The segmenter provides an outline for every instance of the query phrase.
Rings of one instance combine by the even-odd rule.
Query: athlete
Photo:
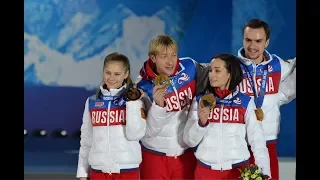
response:
[[[271,54],[265,49],[268,47],[270,40],[270,30],[267,23],[259,19],[253,19],[243,26],[243,47],[239,49],[238,54],[239,59],[242,64],[242,68],[244,73],[244,79],[239,86],[239,91],[248,95],[254,97],[258,119],[262,122],[270,158],[271,175],[274,180],[279,179],[279,166],[276,146],[278,135],[280,128],[280,106],[290,102],[295,98],[296,90],[295,86],[296,78],[295,68],[296,66],[296,57],[292,60],[284,60],[275,54]],[[251,163],[254,163],[254,157],[251,155]]]
[[[208,74],[208,66],[202,65],[190,58],[177,58],[178,46],[174,39],[167,35],[159,35],[152,39],[149,45],[149,58],[144,64],[140,72],[140,75],[137,80],[137,87],[142,89],[148,96],[153,103],[148,112],[146,134],[141,140],[142,152],[143,160],[141,164],[141,179],[193,179],[196,162],[193,152],[183,141],[183,130],[187,120],[187,116],[193,97],[204,89],[208,81],[207,72]],[[157,77],[166,80],[162,83],[158,84]]]
[[[86,100],[81,129],[81,136],[79,157],[77,173],[77,177],[81,180],[85,180],[90,177],[91,180],[126,179],[140,179],[139,165],[142,160],[141,149],[139,141],[145,134],[146,125],[145,114],[146,109],[143,97],[143,92],[139,90],[140,96],[137,96],[137,92],[131,92],[130,99],[127,92],[133,89],[132,82],[130,76],[130,65],[127,57],[118,53],[111,53],[104,59],[103,76],[103,81],[96,95],[91,96]],[[131,98],[135,96],[135,100]]]
[[[254,111],[255,105],[252,98],[236,90],[237,85],[243,80],[243,73],[239,62],[236,57],[230,54],[218,54],[212,59],[209,74],[209,84],[206,93],[198,95],[193,100],[190,112],[188,116],[188,121],[184,131],[184,141],[191,147],[195,147],[195,155],[198,161],[195,173],[195,179],[213,179],[217,180],[228,179],[239,179],[241,176],[239,169],[243,169],[248,166],[248,161],[250,157],[250,153],[247,145],[246,138],[248,138],[248,142],[251,146],[254,154],[256,164],[261,168],[263,174],[270,177],[270,172],[269,157],[261,123],[257,119]]]

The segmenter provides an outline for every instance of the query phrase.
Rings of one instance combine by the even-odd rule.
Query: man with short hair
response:
[[[259,19],[253,19],[244,25],[242,34],[243,36],[243,47],[239,49],[238,54],[239,59],[242,64],[242,68],[244,73],[244,79],[238,87],[241,92],[251,96],[255,99],[257,119],[262,122],[270,159],[270,166],[272,179],[279,179],[279,167],[276,147],[280,124],[280,107],[282,104],[286,104],[290,102],[295,98],[296,90],[295,86],[296,82],[295,66],[296,58],[295,59],[288,61],[282,59],[278,56],[274,54],[270,54],[266,49],[268,47],[270,40],[270,30],[267,23]],[[251,163],[254,163],[253,155],[251,153]]]
[[[183,133],[186,122],[189,109],[193,98],[204,90],[208,82],[208,66],[201,65],[194,60],[188,57],[182,58],[177,58],[178,46],[174,39],[167,35],[158,35],[151,40],[149,47],[149,59],[146,61],[141,69],[140,74],[137,80],[137,87],[141,89],[148,95],[152,102],[152,105],[149,110],[147,116],[147,127],[146,134],[141,141],[143,159],[140,166],[141,170],[141,179],[193,179],[196,165],[196,160],[192,149],[187,146],[183,140]],[[155,85],[155,78],[160,75],[168,77],[168,82],[164,85]]]

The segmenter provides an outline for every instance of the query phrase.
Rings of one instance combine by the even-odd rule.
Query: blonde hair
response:
[[[169,35],[161,34],[162,35],[158,35],[152,39],[149,45],[149,50],[148,54],[149,56],[153,55],[157,55],[158,54],[160,49],[172,48],[173,49],[177,51],[178,51],[178,47],[176,41],[171,37]]]

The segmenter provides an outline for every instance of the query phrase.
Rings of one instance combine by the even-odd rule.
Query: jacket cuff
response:
[[[83,167],[78,167],[77,172],[76,178],[77,176],[77,178],[84,177],[88,177],[88,169],[87,169]]]
[[[149,108],[149,112],[152,112],[153,117],[165,117],[167,109],[165,105],[165,107],[162,107],[156,104],[154,100],[153,103],[150,109]]]
[[[206,127],[209,123],[209,121],[208,121],[204,124],[202,123],[200,119],[198,121],[199,126],[202,127]]]

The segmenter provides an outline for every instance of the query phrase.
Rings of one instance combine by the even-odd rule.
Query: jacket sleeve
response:
[[[171,119],[166,117],[166,115],[167,107],[161,107],[156,104],[152,97],[152,92],[151,94],[145,93],[144,96],[144,103],[146,106],[147,117],[146,122],[146,128],[145,137],[156,137],[162,130],[164,126],[164,125]],[[138,85],[136,86],[145,92],[149,91],[147,90],[149,89],[145,89],[146,87],[141,86],[140,83],[142,79],[143,78],[139,75],[136,80],[135,83]]]
[[[145,134],[146,130],[146,107],[143,101],[143,99],[141,99],[134,101],[130,101],[126,102],[126,120],[127,118],[126,125],[126,132],[127,138],[128,140],[137,141],[141,139]]]
[[[77,173],[76,177],[78,178],[83,177],[88,177],[88,170],[89,166],[88,161],[88,157],[92,142],[92,127],[91,120],[89,112],[89,97],[86,101],[83,116],[83,121],[81,127],[81,135],[80,144],[79,157],[78,162]]]
[[[271,178],[270,164],[270,160],[268,150],[266,146],[266,142],[262,126],[262,123],[256,119],[256,116],[254,111],[255,107],[255,105],[253,99],[251,98],[250,102],[249,102],[245,116],[245,120],[247,133],[248,142],[251,147],[254,156],[255,162],[256,163],[258,167],[262,169],[263,174],[267,175]]]
[[[280,83],[279,91],[280,97],[280,105],[287,104],[291,102],[292,100],[296,98],[296,68],[294,68],[294,70],[281,82]]]
[[[296,67],[296,58],[295,58],[288,60],[284,60],[277,56],[277,55],[273,55],[275,56],[279,59],[281,67],[281,81],[283,81],[288,76],[289,76]]]
[[[197,75],[196,82],[196,91],[195,95],[197,95],[204,92],[209,81],[208,75],[209,71],[209,63],[199,63],[194,60],[193,60],[195,65],[196,71],[196,77]]]
[[[207,127],[208,123],[206,125],[202,125],[199,120],[198,111],[198,104],[196,100],[196,98],[194,98],[192,102],[190,110],[188,114],[188,117],[187,122],[184,129],[183,139],[186,144],[190,147],[194,147],[198,145],[204,136],[207,131]]]
[[[146,133],[146,137],[154,137],[158,135],[162,130],[164,126],[164,125],[171,119],[166,117],[167,112],[166,114],[167,107],[161,107],[156,104],[155,101],[153,101],[151,106],[148,111],[147,116],[147,122]]]

